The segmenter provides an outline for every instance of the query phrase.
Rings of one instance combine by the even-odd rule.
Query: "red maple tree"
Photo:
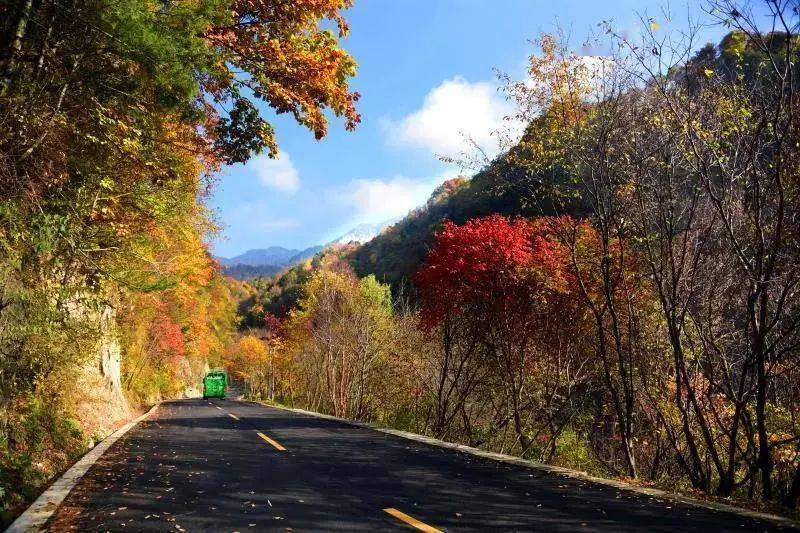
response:
[[[544,309],[548,294],[569,291],[568,250],[553,237],[551,230],[558,219],[544,217],[532,220],[521,218],[511,219],[498,215],[491,215],[459,225],[447,221],[437,236],[424,264],[414,278],[421,297],[423,323],[428,328],[437,326],[447,315],[469,313],[481,320],[494,320],[503,315],[529,314],[533,307]]]
[[[185,335],[180,325],[167,315],[162,315],[156,319],[153,325],[152,332],[152,349],[155,355],[161,358],[170,357],[179,358],[185,356],[186,340]]]

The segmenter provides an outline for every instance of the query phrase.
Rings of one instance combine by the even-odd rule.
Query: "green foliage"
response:
[[[267,372],[273,373],[270,382],[277,384],[273,396],[287,403],[304,405],[336,414],[364,420],[398,420],[415,412],[413,398],[401,392],[407,378],[400,369],[411,352],[401,350],[402,346],[410,346],[417,340],[417,348],[425,342],[419,342],[419,333],[407,328],[403,321],[394,315],[390,289],[372,276],[358,279],[347,265],[335,254],[326,254],[315,261],[316,267],[303,287],[302,296],[279,329],[281,337],[268,342],[273,353]],[[251,381],[266,381],[260,373],[252,372]],[[398,408],[399,402],[408,407],[404,416]],[[407,418],[409,425],[414,419]],[[409,402],[398,401],[400,397]]]
[[[18,397],[13,404],[14,409],[1,422],[8,430],[0,433],[0,524],[7,522],[27,501],[35,497],[49,482],[52,477],[66,469],[74,460],[86,451],[87,443],[77,422],[69,417],[69,412],[63,406],[48,399],[29,394]]]
[[[359,290],[361,295],[365,302],[365,306],[373,314],[378,317],[383,316],[388,316],[392,310],[392,301],[390,288],[386,285],[379,283],[373,274],[359,279]]]

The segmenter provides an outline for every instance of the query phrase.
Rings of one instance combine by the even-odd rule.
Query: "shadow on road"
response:
[[[226,531],[256,529],[305,531],[328,530],[370,530],[400,527],[381,510],[392,506],[434,525],[448,530],[565,531],[765,531],[772,526],[736,516],[657,500],[609,488],[441,449],[366,429],[248,403],[215,401],[224,412],[199,399],[163,404],[157,420],[146,422],[113,447],[72,492],[49,525],[49,531],[78,530],[190,530]],[[285,452],[276,451],[257,437],[260,430],[287,447]],[[228,417],[227,411],[238,415],[240,422]]]

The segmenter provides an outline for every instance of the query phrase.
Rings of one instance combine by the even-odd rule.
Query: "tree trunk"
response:
[[[798,466],[795,472],[792,483],[785,499],[785,505],[792,509],[798,508],[797,507],[800,502],[800,466]]]
[[[33,4],[33,0],[22,0],[19,10],[18,18],[14,28],[13,37],[9,45],[3,62],[2,73],[2,80],[0,80],[0,97],[5,96],[11,83],[18,56],[21,51],[23,41],[31,14]]]
[[[753,356],[756,366],[757,377],[756,388],[756,427],[759,447],[757,461],[761,479],[762,501],[769,501],[773,498],[772,481],[772,461],[766,424],[766,412],[768,380],[766,373],[766,344],[763,331],[766,320],[765,314],[766,308],[766,289],[763,285],[758,287],[748,303],[753,334],[752,348]]]

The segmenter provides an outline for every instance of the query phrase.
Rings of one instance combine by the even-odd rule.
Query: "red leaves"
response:
[[[182,328],[167,315],[163,315],[155,321],[152,328],[153,350],[159,357],[172,356],[176,358],[185,356],[185,337]]]
[[[274,337],[280,336],[282,332],[282,323],[281,319],[277,317],[273,314],[268,312],[264,314],[264,323],[263,325],[269,336]]]
[[[450,314],[460,314],[467,309],[484,317],[512,312],[526,312],[550,292],[565,292],[568,288],[568,252],[553,236],[550,230],[559,219],[545,218],[530,220],[519,218],[511,220],[498,214],[476,219],[459,226],[448,221],[437,235],[425,263],[414,278],[421,294],[423,322],[429,327],[435,326]]]

